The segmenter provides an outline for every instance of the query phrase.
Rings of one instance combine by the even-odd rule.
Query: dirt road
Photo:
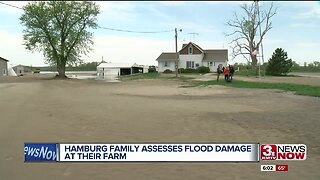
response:
[[[27,77],[23,78],[0,79],[0,139],[1,143],[0,154],[0,179],[44,179],[49,180],[66,179],[237,179],[319,179],[320,175],[320,129],[319,112],[320,102],[319,98],[293,95],[275,90],[266,90],[236,89],[220,86],[184,88],[178,88],[183,82],[166,80],[142,80],[117,83],[106,83],[101,81],[87,80],[45,80],[37,78]],[[288,162],[234,163],[23,163],[23,146],[24,142],[184,142],[249,142],[272,143],[302,143],[308,145],[308,160],[301,162],[294,161]],[[280,164],[289,164],[289,172],[284,173],[270,172],[260,172],[260,164]]]

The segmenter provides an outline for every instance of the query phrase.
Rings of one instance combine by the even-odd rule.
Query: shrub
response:
[[[202,74],[209,73],[210,72],[210,68],[209,67],[201,66],[196,69],[197,72]]]
[[[288,59],[287,52],[286,52],[281,48],[277,48],[270,59],[269,58],[268,64],[266,69],[266,73],[269,75],[277,76],[282,75],[286,75],[291,69],[293,65],[293,63],[291,59]]]
[[[183,68],[179,68],[178,71],[179,73],[183,73],[185,69]]]
[[[169,69],[167,69],[162,73],[171,73],[173,72]]]
[[[188,69],[180,68],[179,71],[181,73],[197,73],[197,70],[196,69],[192,69],[186,68]]]

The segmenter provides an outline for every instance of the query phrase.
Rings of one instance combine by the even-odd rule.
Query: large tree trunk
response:
[[[62,78],[67,78],[67,76],[65,74],[65,63],[58,63],[57,65],[58,75],[55,77]]]
[[[251,63],[252,67],[256,67],[257,65],[257,57],[253,55],[250,55],[251,57],[252,62]]]

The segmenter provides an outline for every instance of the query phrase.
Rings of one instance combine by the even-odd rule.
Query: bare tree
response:
[[[268,10],[263,10],[259,12],[259,8],[255,1],[251,5],[245,4],[240,6],[244,13],[240,15],[235,12],[233,19],[227,22],[227,26],[231,27],[235,29],[232,33],[225,35],[234,37],[230,43],[232,47],[232,57],[234,58],[241,55],[253,66],[257,66],[257,56],[252,53],[256,50],[258,51],[263,38],[266,34],[272,27],[271,19],[276,13],[277,9],[271,4]],[[259,34],[259,26],[261,26],[261,34]],[[251,57],[251,62],[250,60],[248,57]]]

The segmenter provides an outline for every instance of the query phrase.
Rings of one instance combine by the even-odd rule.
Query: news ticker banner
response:
[[[259,162],[260,160],[305,160],[307,149],[305,144],[265,144],[261,145],[258,143],[247,144],[241,143],[217,144],[175,144],[143,143],[135,144],[131,143],[127,144],[77,143],[66,144],[64,143],[24,143],[24,156],[25,162]]]

